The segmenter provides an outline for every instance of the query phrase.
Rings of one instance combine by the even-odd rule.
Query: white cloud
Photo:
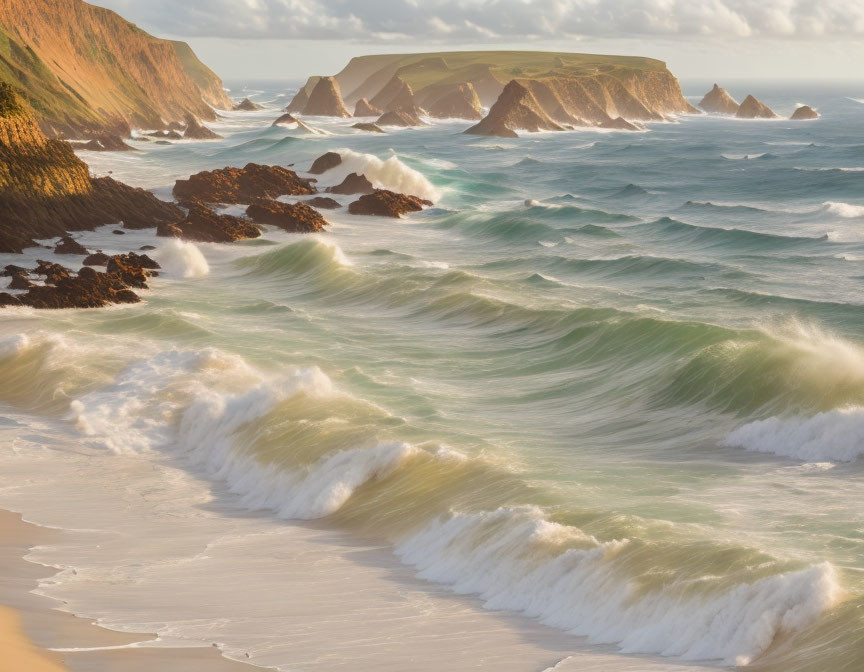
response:
[[[509,40],[524,38],[563,39],[581,38],[680,37],[709,36],[723,38],[763,37],[817,39],[864,39],[864,0],[181,0],[94,0],[97,4],[114,9],[129,19],[164,32],[189,37],[370,40],[409,35],[434,41]]]

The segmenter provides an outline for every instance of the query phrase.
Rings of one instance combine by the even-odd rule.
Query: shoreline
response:
[[[19,514],[0,508],[0,647],[4,651],[0,663],[0,672],[141,672],[158,669],[162,672],[249,672],[260,667],[227,659],[213,646],[170,648],[156,646],[157,636],[149,633],[132,634],[105,629],[92,620],[59,610],[55,600],[33,593],[40,581],[56,574],[55,569],[27,561],[26,556],[33,547],[50,543],[62,537],[63,531],[49,529],[24,521]]]

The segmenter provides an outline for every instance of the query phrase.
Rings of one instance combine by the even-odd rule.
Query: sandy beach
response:
[[[18,514],[0,510],[0,651],[0,672],[143,672],[156,669],[167,672],[241,672],[251,670],[252,666],[226,660],[213,648],[160,648],[146,645],[154,640],[152,636],[120,633],[101,628],[92,621],[58,610],[56,601],[32,593],[39,581],[54,575],[54,569],[27,562],[24,558],[31,548],[57,540],[64,533],[25,523]]]

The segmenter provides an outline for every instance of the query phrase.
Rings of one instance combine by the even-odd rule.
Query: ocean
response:
[[[280,670],[692,671],[743,665],[758,671],[841,672],[864,666],[864,85],[725,83],[739,101],[751,92],[785,117],[804,102],[824,115],[818,122],[750,121],[704,116],[651,124],[642,133],[582,130],[505,139],[461,135],[470,122],[448,121],[382,135],[354,132],[351,120],[303,118],[317,133],[270,127],[299,83],[231,83],[231,95],[266,104],[262,111],[229,113],[212,128],[226,137],[219,142],[135,143],[136,153],[83,153],[92,170],[169,198],[175,180],[199,171],[250,162],[307,168],[326,151],[340,151],[346,161],[318,178],[322,187],[362,171],[378,186],[431,199],[435,206],[399,221],[324,211],[332,225],[326,233],[302,236],[269,229],[261,239],[228,245],[169,242],[145,231],[83,233],[81,243],[111,253],[152,245],[163,270],[139,305],[75,311],[4,310],[0,315],[0,503],[33,523],[65,530],[63,543],[35,548],[29,559],[60,570],[38,588],[67,610],[115,630],[159,633],[152,646],[217,646],[227,657]],[[696,104],[711,82],[684,82],[684,93]],[[78,263],[36,247],[23,258]],[[0,255],[0,265],[23,262],[21,255]]]

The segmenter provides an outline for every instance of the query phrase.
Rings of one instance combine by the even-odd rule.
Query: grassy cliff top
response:
[[[515,78],[537,78],[547,76],[567,77],[588,76],[625,70],[630,71],[666,71],[666,65],[662,61],[641,57],[556,52],[518,51],[470,51],[466,52],[450,52],[376,55],[355,57],[337,77],[344,88],[353,89],[375,74],[384,70],[397,74],[416,91],[431,85],[457,82],[472,78],[482,71],[488,72],[498,80],[505,83]]]

